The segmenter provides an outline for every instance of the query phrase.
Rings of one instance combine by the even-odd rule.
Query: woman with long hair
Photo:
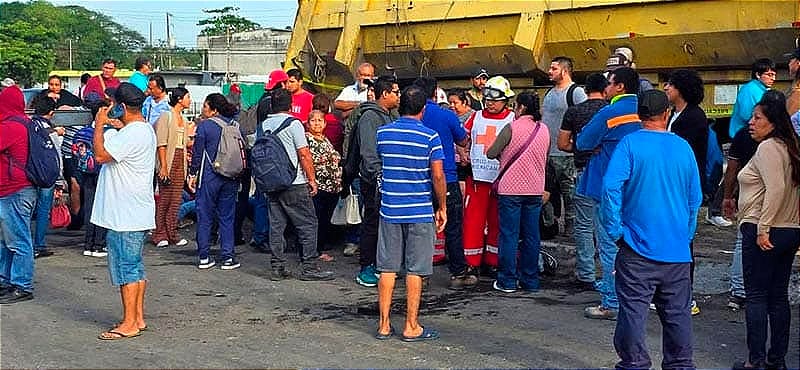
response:
[[[196,187],[196,197],[198,265],[198,269],[209,269],[217,263],[210,255],[211,233],[213,218],[217,216],[220,247],[221,270],[232,270],[241,266],[235,258],[234,247],[234,225],[236,197],[239,184],[239,180],[226,177],[214,172],[213,168],[222,134],[222,126],[234,124],[233,117],[237,112],[237,107],[229,102],[222,94],[214,93],[207,96],[202,107],[202,114],[204,118],[197,126],[192,150],[191,173],[195,175],[199,174],[199,179],[194,176],[190,177],[190,188]]]
[[[794,256],[800,244],[800,218],[798,214],[800,175],[800,149],[786,109],[785,96],[780,91],[768,90],[754,108],[749,124],[749,131],[752,138],[759,143],[756,153],[738,175],[740,193],[738,202],[740,226],[742,237],[742,256],[746,302],[745,306],[747,335],[748,360],[735,363],[733,368],[786,368],[785,357],[788,348],[791,314],[788,299],[788,284]],[[769,326],[770,348],[766,352],[767,332]]]
[[[550,140],[548,127],[543,127],[539,110],[538,97],[533,93],[518,94],[514,111],[516,119],[502,129],[487,153],[487,158],[500,160],[500,172],[495,182],[495,188],[498,195],[498,205],[500,230],[498,250],[499,259],[497,277],[493,285],[494,289],[508,293],[514,292],[518,286],[527,291],[539,291],[539,251],[540,247],[539,220],[545,184],[545,171]]]
[[[159,196],[156,205],[156,229],[152,237],[157,247],[166,247],[170,244],[181,246],[188,244],[187,240],[180,237],[178,233],[178,212],[182,199],[182,194],[186,172],[186,158],[185,153],[188,145],[188,125],[181,113],[191,105],[191,98],[187,89],[178,86],[173,91],[169,99],[171,109],[161,114],[156,124],[158,170]]]

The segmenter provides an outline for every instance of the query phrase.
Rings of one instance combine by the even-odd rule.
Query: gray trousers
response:
[[[306,184],[299,184],[281,192],[272,193],[268,194],[269,208],[269,242],[272,253],[271,262],[272,269],[283,269],[287,262],[285,253],[286,241],[283,236],[288,223],[292,223],[296,232],[298,244],[302,249],[299,253],[304,264],[311,264],[318,255],[317,246],[317,229],[318,221],[316,217],[313,201]]]

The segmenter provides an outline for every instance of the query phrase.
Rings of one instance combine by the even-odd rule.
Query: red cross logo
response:
[[[481,135],[481,134],[476,135],[476,139],[475,144],[479,144],[483,145],[483,153],[486,154],[489,148],[496,138],[496,126],[487,126],[485,134]]]

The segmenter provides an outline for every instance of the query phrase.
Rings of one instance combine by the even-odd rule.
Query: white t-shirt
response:
[[[339,95],[336,99],[336,101],[348,101],[363,102],[367,101],[367,88],[360,92],[358,89],[358,82],[354,83],[356,84],[346,86],[343,88]]]
[[[118,232],[151,230],[155,228],[155,205],[153,187],[153,178],[156,154],[156,136],[152,126],[145,122],[135,121],[118,130],[110,130],[104,134],[105,139],[104,148],[114,158],[111,162],[103,164],[100,172],[90,221],[94,224]]]

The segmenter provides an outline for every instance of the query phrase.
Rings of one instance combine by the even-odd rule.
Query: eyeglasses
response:
[[[505,93],[502,91],[497,89],[491,88],[484,88],[482,92],[483,95],[485,99],[490,100],[502,100],[506,99]]]

